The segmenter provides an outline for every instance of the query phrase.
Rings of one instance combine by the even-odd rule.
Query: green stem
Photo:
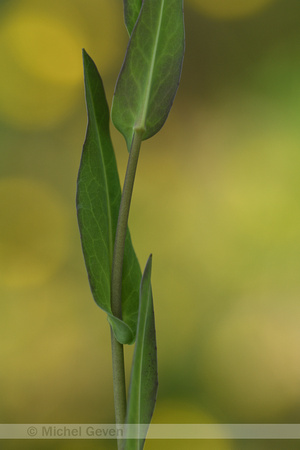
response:
[[[118,342],[115,337],[111,327],[111,340],[112,354],[113,376],[114,399],[115,407],[115,412],[116,424],[124,424],[126,415],[126,394],[125,375],[124,358],[123,345]],[[119,442],[118,447],[119,449]]]
[[[118,221],[115,239],[113,259],[112,263],[111,294],[111,303],[112,313],[117,317],[122,319],[122,277],[125,241],[127,230],[129,213],[136,171],[139,155],[142,140],[141,134],[136,132],[134,134],[127,167],[120,206]],[[124,424],[126,415],[126,392],[123,347],[115,338],[111,330],[112,353],[113,375],[116,424]],[[118,448],[121,448],[121,443],[118,441]]]
[[[129,213],[135,176],[141,144],[141,135],[137,133],[134,133],[133,139],[128,161],[121,200],[117,227],[115,239],[114,250],[112,265],[112,287],[111,302],[112,312],[117,318],[122,318],[122,305],[121,301],[122,281],[122,275],[125,241],[127,230]]]

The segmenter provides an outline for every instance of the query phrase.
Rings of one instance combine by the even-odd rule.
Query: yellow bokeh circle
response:
[[[81,55],[81,47],[85,37],[81,36],[80,29],[76,28],[59,17],[54,15],[52,17],[41,11],[35,12],[19,9],[8,17],[2,32],[9,48],[12,56],[18,63],[21,67],[33,75],[41,78],[50,82],[68,84],[78,83],[82,78]]]
[[[120,35],[115,28],[119,22],[115,19],[116,3],[108,0],[101,4],[91,1],[85,8],[85,3],[79,0],[60,2],[56,0],[49,2],[41,2],[37,0],[15,1],[3,10],[0,20],[0,46],[1,50],[0,69],[1,74],[0,95],[0,119],[21,129],[32,130],[39,128],[52,128],[75,111],[83,92],[82,48],[86,48],[97,61],[97,56],[94,52],[95,47],[101,60],[101,74],[106,73],[117,59],[120,49]]]
[[[191,4],[195,6],[201,12],[211,17],[221,19],[236,19],[246,17],[251,15],[257,13],[262,10],[275,0],[189,0]]]
[[[0,65],[2,83],[0,85],[0,114],[1,120],[23,130],[49,129],[61,122],[76,106],[78,97],[77,92],[67,87],[48,82],[40,78],[34,77],[27,72],[22,70],[5,50],[0,37],[0,46],[2,50]]]
[[[1,76],[0,95],[0,111],[1,119],[18,127],[24,129],[48,128],[59,123],[73,109],[77,101],[77,88],[81,75],[80,39],[67,23],[62,23],[57,19],[38,10],[33,11],[28,1],[27,8],[22,4],[8,11],[2,19],[0,35],[1,58],[0,63]],[[76,47],[78,54],[75,58]]]
[[[66,259],[68,253],[69,217],[64,203],[54,189],[43,183],[24,178],[2,178],[0,182],[0,205],[1,209],[0,234],[0,285],[4,288],[26,288],[40,285],[48,281],[62,266]]]
[[[216,420],[209,414],[204,411],[200,406],[185,400],[170,399],[166,400],[162,400],[157,402],[152,421],[152,424],[174,424],[180,424],[184,433],[188,433],[188,427],[184,427],[185,424],[215,424]],[[151,428],[149,432],[149,439],[146,440],[146,448],[149,450],[164,450],[170,446],[174,450],[182,450],[183,448],[187,450],[230,450],[232,447],[230,440],[215,439],[209,440],[205,439],[168,439],[170,432],[170,428],[160,426],[162,427],[156,428],[156,437],[162,436],[161,439],[150,438]],[[218,426],[216,423],[216,433],[218,430]]]

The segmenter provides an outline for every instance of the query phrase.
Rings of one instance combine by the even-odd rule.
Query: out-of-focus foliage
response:
[[[300,319],[300,151],[299,116],[300,98],[299,27],[300,5],[298,0],[243,2],[245,10],[232,14],[239,2],[228,2],[226,11],[215,1],[185,0],[187,46],[181,85],[168,121],[158,136],[143,144],[133,200],[130,225],[135,248],[143,267],[150,249],[155,261],[152,280],[155,302],[160,383],[155,422],[174,422],[173,411],[177,412],[181,424],[186,413],[195,411],[195,422],[236,423],[240,422],[299,423],[300,395],[299,323]],[[103,76],[110,103],[128,39],[123,20],[122,2],[117,0],[66,0],[47,2],[27,0],[0,3],[0,62],[0,172],[0,273],[1,312],[0,317],[0,380],[2,421],[9,423],[97,423],[114,422],[109,329],[106,320],[92,301],[85,272],[76,220],[75,203],[76,180],[86,123],[81,62],[82,46],[91,54]],[[95,442],[30,441],[10,441],[6,449],[95,449]],[[218,442],[220,448],[282,449],[282,442]],[[127,153],[122,136],[111,130],[120,170],[123,174]],[[184,448],[210,448],[207,442],[184,442]],[[97,448],[114,448],[112,442],[97,442]],[[298,442],[286,441],[285,449],[297,448]],[[150,449],[156,442],[145,443]]]
[[[263,9],[271,4],[275,0],[242,0],[244,1],[236,0],[190,0],[194,7],[199,9],[199,11],[205,14],[210,17],[218,19],[225,20],[237,19],[250,16],[253,14],[259,13]]]

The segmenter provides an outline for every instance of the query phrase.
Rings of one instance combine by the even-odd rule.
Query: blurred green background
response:
[[[168,121],[159,134],[143,144],[138,170],[130,220],[135,247],[143,268],[149,254],[153,252],[153,285],[156,319],[160,386],[154,420],[158,423],[299,423],[300,419],[300,176],[300,0],[185,0],[186,52],[181,84]],[[92,300],[82,257],[75,207],[76,180],[86,125],[81,54],[82,46],[93,57],[103,78],[109,104],[128,40],[123,21],[122,0],[2,0],[0,4],[0,209],[0,340],[0,414],[2,423],[110,423],[114,422],[109,328],[105,316]],[[148,441],[145,448],[160,450],[171,444],[172,449],[282,449],[281,441]],[[6,441],[5,449],[113,449],[115,444],[107,441]],[[120,135],[111,129],[122,180],[127,159],[125,143]],[[284,448],[300,448],[298,441],[285,441]],[[127,348],[127,360],[129,373],[132,348]]]

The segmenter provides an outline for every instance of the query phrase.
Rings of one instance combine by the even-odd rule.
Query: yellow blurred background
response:
[[[156,319],[160,386],[154,420],[158,423],[300,423],[300,134],[299,117],[300,105],[300,4],[298,0],[185,0],[186,52],[181,84],[168,121],[159,134],[143,144],[138,170],[130,220],[132,236],[142,267],[153,252],[153,285]],[[86,124],[81,55],[83,46],[94,59],[103,78],[109,103],[127,44],[121,0],[8,0],[0,2],[0,212],[0,361],[1,423],[110,423],[114,422],[109,328],[104,314],[95,304],[90,293],[81,250],[75,207],[76,180]],[[282,449],[281,441],[149,441],[144,448],[160,450],[169,445],[174,449]],[[113,449],[116,443],[107,441],[6,441],[5,449]],[[123,139],[112,127],[112,134],[122,180],[128,154]],[[298,441],[285,441],[284,448],[299,448]],[[127,352],[128,377],[132,351],[130,347]]]

